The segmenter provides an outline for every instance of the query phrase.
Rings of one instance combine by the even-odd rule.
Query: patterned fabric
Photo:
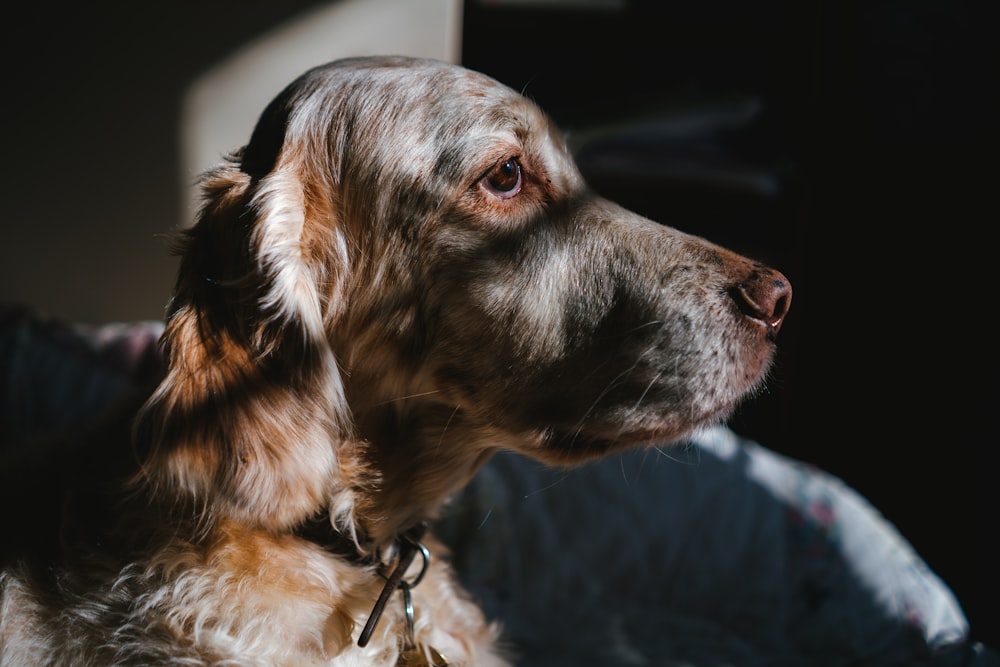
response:
[[[0,303],[0,446],[11,447],[31,441],[54,437],[67,430],[92,423],[125,391],[154,380],[159,370],[158,338],[163,329],[162,322],[113,323],[101,326],[83,325],[43,316],[26,308]]]
[[[949,589],[925,564],[902,537],[871,505],[834,476],[778,454],[721,427],[705,430],[685,446],[633,452],[574,470],[549,470],[512,453],[495,457],[456,500],[436,530],[453,549],[453,559],[465,583],[523,653],[522,665],[675,665],[720,666],[1000,665],[997,655],[969,641],[966,617]]]

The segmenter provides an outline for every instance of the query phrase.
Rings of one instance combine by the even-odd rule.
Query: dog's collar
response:
[[[295,529],[295,535],[317,545],[341,559],[356,565],[370,566],[380,563],[380,551],[375,544],[369,544],[367,540],[357,538],[339,531],[334,526],[329,514],[324,513],[307,521]]]
[[[410,590],[420,583],[430,565],[430,551],[421,541],[427,530],[427,524],[422,522],[400,533],[393,542],[388,562],[382,562],[382,550],[374,546],[362,548],[356,540],[333,529],[327,517],[309,522],[296,531],[299,536],[318,544],[338,557],[359,565],[376,566],[385,583],[377,599],[357,642],[359,647],[366,647],[381,618],[389,600],[397,590],[402,592],[406,625],[400,664],[440,666],[447,665],[447,659],[434,648],[428,646],[426,651],[417,645],[414,632],[414,610]],[[411,579],[406,581],[405,576],[418,553],[422,560],[420,571]]]
[[[396,541],[396,549],[395,564],[388,575],[382,574],[386,582],[358,639],[358,646],[362,647],[366,646],[382,615],[389,598],[398,590],[402,590],[407,624],[405,643],[408,648],[415,645],[414,634],[414,614],[410,590],[420,583],[429,565],[430,555],[428,548],[420,541],[426,532],[427,524],[421,523],[400,534]],[[423,557],[420,572],[411,580],[405,580],[404,576],[418,553]]]

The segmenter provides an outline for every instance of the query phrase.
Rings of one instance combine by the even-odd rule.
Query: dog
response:
[[[481,73],[443,62],[402,57],[348,58],[311,69],[285,88],[264,110],[247,144],[201,178],[203,202],[194,225],[178,231],[179,271],[162,335],[163,377],[115,438],[102,432],[72,451],[57,484],[45,483],[54,530],[7,551],[0,581],[0,665],[505,665],[512,659],[501,634],[457,583],[443,547],[426,529],[492,454],[509,449],[551,466],[573,466],[628,449],[681,441],[696,429],[725,419],[766,381],[791,298],[790,282],[777,270],[624,209],[589,190],[560,132],[533,101]]]

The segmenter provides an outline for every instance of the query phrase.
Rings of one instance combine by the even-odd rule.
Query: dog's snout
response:
[[[746,315],[765,324],[771,335],[777,334],[789,309],[792,292],[790,283],[784,275],[774,269],[758,267],[748,276],[733,287],[730,294],[742,312]]]

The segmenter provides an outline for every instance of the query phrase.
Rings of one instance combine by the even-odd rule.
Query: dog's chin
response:
[[[732,410],[728,409],[695,422],[650,424],[616,430],[586,429],[571,430],[567,429],[545,429],[536,441],[540,445],[524,453],[544,463],[551,465],[574,465],[589,462],[615,453],[647,447],[674,445],[683,442],[699,429],[725,422]]]
[[[764,355],[756,373],[746,375],[734,380],[725,396],[716,396],[710,401],[699,404],[692,403],[682,407],[675,403],[657,404],[656,400],[648,400],[640,408],[634,403],[616,408],[608,406],[604,412],[592,410],[587,417],[571,421],[564,418],[547,421],[546,426],[536,428],[534,437],[523,438],[523,442],[531,443],[524,453],[550,465],[572,465],[600,458],[609,454],[650,446],[667,446],[684,442],[698,430],[726,422],[740,405],[754,396],[763,384],[770,364],[771,355]]]

